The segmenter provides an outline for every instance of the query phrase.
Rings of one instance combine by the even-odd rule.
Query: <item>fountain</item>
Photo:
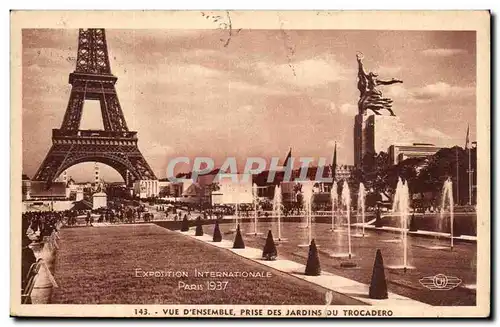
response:
[[[436,234],[435,240],[433,245],[416,245],[420,247],[433,250],[446,250],[450,249],[453,250],[454,242],[453,232],[454,214],[453,208],[454,204],[453,195],[453,187],[452,182],[449,177],[443,184],[440,210],[437,223],[439,228],[439,231],[442,232],[444,221],[446,217],[445,215],[446,211],[446,204],[448,203],[449,208],[450,222],[450,246],[443,245],[439,240],[439,234]]]
[[[346,208],[346,212],[348,231],[348,255],[350,259],[352,257],[351,240],[351,235],[350,228],[351,224],[350,217],[350,212],[351,200],[349,187],[347,181],[344,180],[342,192],[342,203],[345,207]]]
[[[254,231],[246,234],[248,235],[252,235],[256,236],[261,235],[264,233],[259,233],[257,227],[258,211],[257,213],[258,203],[257,186],[254,182],[252,186],[253,204],[254,226]]]
[[[239,201],[238,192],[240,191],[235,189],[237,188],[232,188],[233,194],[233,199],[235,203],[235,213],[234,215],[235,219],[235,223],[234,228],[229,231],[231,232],[236,232],[239,224]],[[241,232],[241,229],[240,230]]]
[[[303,195],[304,211],[306,220],[307,230],[307,238],[308,240],[306,244],[300,244],[299,247],[309,247],[312,239],[312,198],[313,192],[314,182],[310,181],[302,182],[302,191]]]
[[[338,221],[335,225],[335,214],[337,209],[338,201],[338,194],[337,185],[336,181],[334,181],[330,192],[330,196],[332,205],[331,224],[331,231],[335,232],[339,231],[340,224]]]
[[[403,247],[403,261],[402,265],[388,266],[388,268],[393,269],[403,269],[406,273],[407,269],[415,268],[408,264],[408,252],[407,254],[408,246],[407,234],[408,232],[408,220],[410,208],[409,203],[409,192],[408,183],[403,182],[401,178],[399,178],[397,183],[396,190],[393,201],[393,205],[392,209],[393,213],[400,217],[401,225],[401,239]]]
[[[281,223],[282,201],[282,197],[281,188],[277,185],[276,184],[275,189],[273,201],[273,210],[272,214],[273,218],[273,222],[275,217],[277,218],[277,233],[278,237],[275,241],[281,242],[286,240],[282,238],[281,229]]]
[[[333,257],[338,258],[343,258],[348,257],[350,260],[352,257],[351,236],[350,225],[350,209],[351,201],[350,190],[348,184],[346,180],[344,180],[342,190],[341,196],[341,200],[342,204],[345,208],[346,215],[347,219],[347,231],[348,249],[348,253],[334,253],[329,256]]]
[[[440,212],[440,221],[442,222],[444,219],[446,200],[448,200],[450,220],[450,248],[452,251],[454,244],[454,238],[453,240],[454,235],[453,230],[454,216],[454,212],[453,208],[454,206],[453,195],[453,191],[452,193],[453,187],[452,182],[450,178],[449,178],[444,182],[443,186],[441,203]]]
[[[357,233],[351,236],[355,237],[365,237],[365,188],[363,183],[360,183],[359,188],[357,203],[356,228]],[[360,224],[362,227],[362,232],[361,234],[358,232]]]

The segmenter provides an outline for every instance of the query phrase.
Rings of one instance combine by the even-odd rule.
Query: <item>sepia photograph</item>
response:
[[[11,316],[168,318],[173,317],[278,318],[397,317],[487,317],[490,313],[490,20],[489,11],[437,12],[297,12],[205,11],[167,12],[11,12],[12,71],[11,152]]]

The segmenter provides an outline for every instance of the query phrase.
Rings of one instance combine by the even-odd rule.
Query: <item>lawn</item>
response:
[[[55,277],[59,285],[53,292],[52,303],[79,304],[193,304],[324,304],[324,289],[242,258],[228,251],[206,245],[179,234],[154,225],[146,225],[73,228],[61,229],[60,251],[58,251],[55,268]],[[271,277],[237,278],[225,278],[193,277],[194,268],[199,270],[218,272],[259,272],[265,275],[269,272]],[[136,277],[136,268],[146,271],[169,271],[188,274],[188,277]],[[206,283],[208,281],[228,281],[226,290],[207,290]],[[203,285],[204,290],[186,290],[178,287],[180,281],[189,284]],[[337,304],[347,304],[340,297]]]

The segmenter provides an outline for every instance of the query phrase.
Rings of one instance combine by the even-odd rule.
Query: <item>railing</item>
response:
[[[99,82],[112,83],[116,83],[117,79],[118,78],[111,74],[98,74],[77,72],[75,72],[69,74],[69,83],[72,84],[76,81],[83,81],[96,82],[101,83]]]
[[[116,94],[116,92],[114,88],[106,88],[90,87],[84,88],[86,87],[73,87],[73,91],[76,92],[84,93],[101,94],[105,93],[108,94]]]
[[[33,290],[35,283],[36,278],[40,269],[42,259],[38,259],[36,262],[31,265],[27,275],[26,278],[27,281],[25,285],[23,285],[22,293],[21,298],[22,304],[31,304],[31,294]]]
[[[94,130],[70,130],[52,129],[52,138],[71,137],[88,137],[93,138],[97,137],[106,138],[114,138],[137,139],[137,132],[133,131],[116,131]]]

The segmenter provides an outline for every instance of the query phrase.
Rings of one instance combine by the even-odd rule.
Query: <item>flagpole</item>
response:
[[[459,193],[459,171],[458,154],[458,147],[455,147],[456,151],[455,150],[456,158],[456,177],[457,185],[456,189],[457,199],[456,203],[459,205],[460,200]]]
[[[470,128],[469,123],[467,127],[466,139],[465,148],[468,152],[468,171],[467,169],[468,177],[468,205],[472,205],[472,179],[471,160],[471,153],[469,143],[469,136]]]
[[[471,150],[469,146],[468,149],[468,172],[469,190],[469,199],[468,204],[471,205],[472,203],[472,179],[471,160]]]
[[[331,168],[332,186],[333,188],[333,183],[335,182],[336,178],[337,159],[337,142],[335,141],[334,151],[334,155],[333,155]]]

